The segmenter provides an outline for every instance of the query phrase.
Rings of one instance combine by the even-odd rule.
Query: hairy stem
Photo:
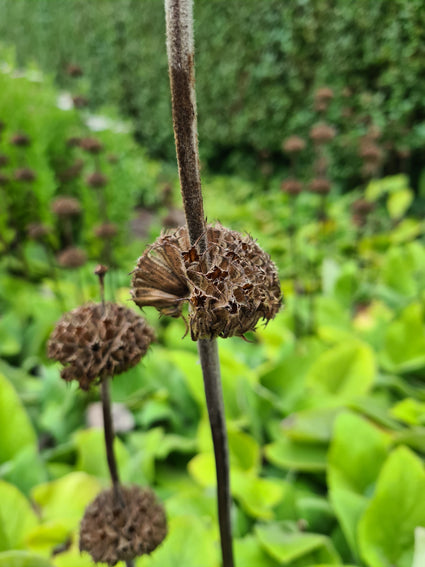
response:
[[[196,244],[201,255],[207,250],[206,227],[201,186],[198,144],[194,63],[192,0],[165,0],[168,60],[172,103],[173,125],[181,190],[187,226],[191,245]],[[198,340],[198,348],[203,374],[206,399],[213,441],[216,465],[218,512],[220,531],[223,567],[234,567],[233,557],[230,512],[231,508],[228,447],[217,343],[215,339],[207,340]]]

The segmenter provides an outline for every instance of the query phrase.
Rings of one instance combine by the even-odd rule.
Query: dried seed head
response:
[[[32,182],[36,179],[36,175],[34,171],[29,168],[25,167],[14,171],[14,176],[15,180],[30,183]]]
[[[305,140],[303,138],[293,135],[295,136],[291,136],[285,140],[282,147],[284,152],[291,154],[292,153],[297,153],[303,150],[306,146]]]
[[[91,385],[107,377],[119,374],[136,365],[146,353],[150,344],[154,338],[154,334],[143,318],[136,314],[131,310],[119,305],[107,302],[104,309],[101,303],[84,305],[64,315],[57,324],[48,342],[48,357],[59,361],[65,366],[60,375],[66,381],[77,380],[82,390],[88,390]]]
[[[366,142],[361,145],[359,153],[360,157],[367,163],[377,164],[381,162],[383,155],[381,149],[375,144],[371,142]]]
[[[9,161],[9,157],[8,156],[4,154],[0,154],[0,167],[4,167],[8,165]]]
[[[72,64],[72,63],[67,66],[67,67],[66,71],[69,76],[73,78],[78,78],[82,76],[83,74],[82,68],[77,64]]]
[[[132,298],[139,307],[154,306],[164,314],[176,317],[180,316],[183,302],[189,302],[189,325],[192,339],[239,336],[255,328],[260,319],[268,321],[276,315],[281,305],[281,293],[276,267],[269,257],[250,236],[245,236],[219,225],[207,225],[207,250],[200,256],[196,246],[190,246],[187,228],[183,226],[173,233],[163,235],[140,256],[132,280]]]
[[[72,100],[75,108],[83,108],[87,106],[88,106],[88,98],[83,95],[76,95],[72,97]]]
[[[30,239],[35,240],[41,240],[50,233],[50,227],[38,222],[34,222],[36,223],[30,223],[27,227],[27,234]]]
[[[296,196],[297,195],[302,191],[303,187],[302,183],[299,181],[295,179],[287,179],[282,182],[281,186],[281,190],[286,193],[290,195]]]
[[[61,267],[73,269],[78,268],[84,265],[87,261],[87,255],[84,251],[79,248],[75,247],[69,247],[60,253],[57,258],[58,263]]]
[[[108,182],[108,177],[106,176],[100,172],[96,171],[88,176],[86,179],[87,184],[91,187],[96,188],[101,188],[106,186]]]
[[[335,129],[327,124],[323,123],[320,123],[313,126],[310,131],[310,138],[317,144],[324,144],[330,141],[335,137],[336,133]]]
[[[14,134],[10,141],[13,145],[20,147],[26,147],[30,145],[31,141],[29,137],[29,136],[24,133],[17,133],[15,134]]]
[[[110,222],[106,222],[94,228],[94,232],[95,236],[101,239],[108,240],[116,236],[118,232],[118,228],[116,224]]]
[[[79,215],[81,212],[81,207],[80,203],[77,198],[65,196],[60,196],[62,197],[58,197],[51,202],[51,208],[52,212],[58,216],[63,217],[67,217]]]
[[[81,139],[79,146],[85,151],[92,154],[98,154],[103,151],[104,146],[103,145],[98,139],[88,137]]]
[[[356,214],[366,216],[371,212],[374,210],[374,203],[363,198],[360,198],[353,202],[352,206],[352,210],[354,214]]]
[[[157,548],[167,535],[167,526],[164,508],[156,499],[155,494],[148,488],[142,489],[136,486],[121,488],[125,505],[124,507],[115,501],[112,489],[102,491],[86,509],[80,528],[80,551],[87,551],[95,562],[101,562],[113,566],[119,561],[128,561],[145,554],[149,554]]]
[[[309,187],[310,191],[322,195],[326,195],[330,192],[331,186],[330,182],[328,179],[324,178],[315,178],[310,182]]]
[[[315,100],[326,101],[328,102],[334,98],[334,91],[330,88],[325,86],[318,89],[315,94]]]
[[[59,180],[64,183],[72,180],[77,178],[80,174],[84,166],[84,162],[82,159],[78,159],[73,162],[73,164],[61,172],[57,175]]]
[[[79,147],[81,140],[81,138],[79,137],[74,136],[67,139],[66,143],[68,147]]]
[[[0,186],[6,186],[9,182],[10,181],[9,176],[5,174],[0,172]]]

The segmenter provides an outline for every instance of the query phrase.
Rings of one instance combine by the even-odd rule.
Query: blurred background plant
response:
[[[249,337],[254,345],[230,338],[221,347],[224,394],[229,429],[236,563],[238,567],[310,567],[341,564],[359,567],[404,567],[419,566],[424,537],[425,373],[425,271],[424,224],[425,174],[421,168],[425,148],[423,59],[425,18],[421,0],[334,2],[296,1],[284,4],[273,0],[267,3],[229,2],[195,3],[199,121],[207,218],[253,235],[278,265],[287,306],[271,325]],[[86,505],[107,484],[97,393],[85,395],[58,379],[60,369],[46,359],[45,342],[61,314],[98,295],[92,272],[98,261],[111,263],[106,296],[129,308],[129,273],[147,244],[165,228],[183,223],[173,149],[162,4],[131,1],[0,0],[0,32],[7,45],[0,49],[0,453],[0,567],[89,567],[90,561],[77,553],[78,523]],[[152,309],[145,312],[159,342],[141,365],[111,383],[118,434],[115,445],[123,482],[153,485],[166,506],[170,524],[169,536],[153,557],[140,559],[137,567],[218,567],[212,451],[196,350],[190,341],[180,341],[186,330],[183,321],[159,319]]]

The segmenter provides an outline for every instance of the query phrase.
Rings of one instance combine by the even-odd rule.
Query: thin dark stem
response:
[[[203,374],[205,392],[215,455],[217,487],[218,513],[220,530],[223,567],[230,567],[234,565],[233,556],[230,513],[231,507],[228,448],[224,407],[217,344],[217,340],[200,339],[198,343],[198,350],[200,357]]]
[[[125,503],[124,502],[120,485],[118,470],[113,446],[114,436],[113,424],[109,391],[109,378],[104,378],[101,383],[101,393],[104,431],[104,435],[107,461],[116,501],[120,503],[120,505],[124,507]]]

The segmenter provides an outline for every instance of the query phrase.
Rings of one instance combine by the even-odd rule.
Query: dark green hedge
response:
[[[358,167],[358,162],[346,148],[371,120],[381,126],[389,153],[405,147],[415,150],[425,146],[425,14],[423,0],[228,0],[197,0],[195,4],[199,125],[204,159],[216,166],[244,163],[248,169],[266,150],[276,162],[284,136],[294,133],[305,135],[316,118],[311,97],[316,87],[327,84],[338,94],[329,111],[329,118],[346,138],[336,153],[335,174],[342,177]],[[86,72],[85,85],[94,104],[116,103],[134,119],[138,138],[154,155],[174,157],[165,49],[163,1],[156,0],[0,0],[0,37],[16,45],[19,61],[26,62],[34,58],[47,70],[55,74],[61,84],[71,87],[64,70],[69,60],[79,63]],[[347,105],[354,109],[356,120],[348,124],[341,112]],[[348,100],[340,93],[348,86],[353,94]]]

